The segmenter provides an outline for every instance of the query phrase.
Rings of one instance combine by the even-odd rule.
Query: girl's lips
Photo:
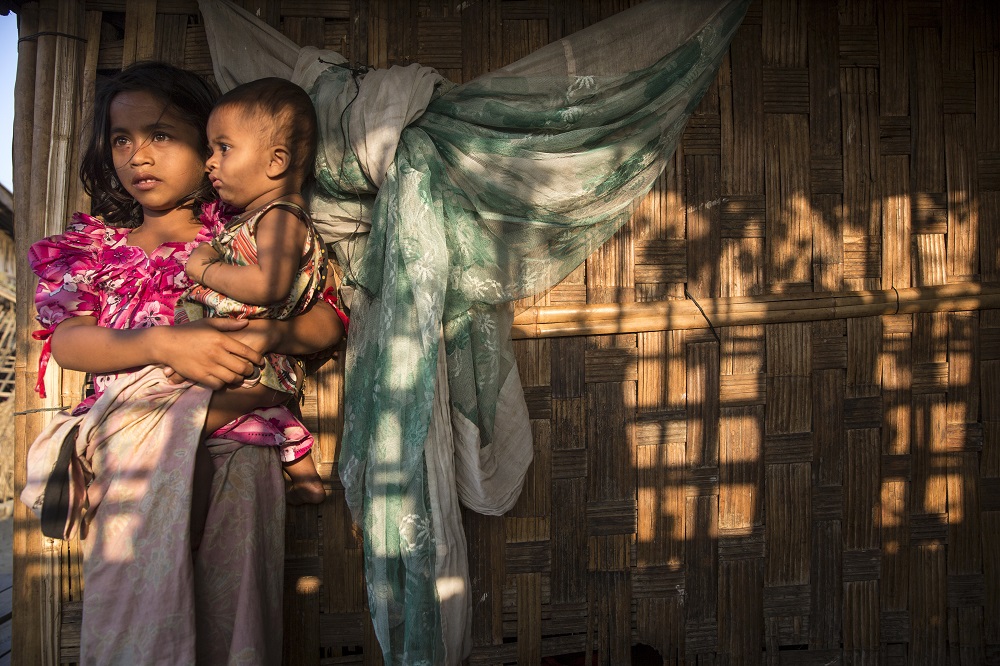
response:
[[[133,187],[141,191],[147,191],[154,188],[160,181],[150,176],[143,176],[133,179]]]

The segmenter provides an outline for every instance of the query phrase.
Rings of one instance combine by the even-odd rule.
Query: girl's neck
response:
[[[182,206],[166,211],[144,211],[143,220],[141,225],[132,230],[129,235],[128,244],[140,247],[148,253],[166,242],[189,242],[195,239],[201,227],[201,223],[194,214],[194,210],[188,206]]]

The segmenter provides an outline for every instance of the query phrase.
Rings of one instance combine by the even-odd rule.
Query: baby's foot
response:
[[[292,505],[315,504],[320,504],[326,499],[326,492],[320,479],[313,480],[299,480],[291,483],[286,490],[286,499],[288,503]]]

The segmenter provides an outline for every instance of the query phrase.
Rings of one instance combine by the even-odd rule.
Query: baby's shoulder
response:
[[[253,233],[257,226],[266,219],[270,222],[279,222],[283,224],[305,223],[306,227],[311,227],[313,223],[309,212],[304,203],[288,199],[278,199],[267,204],[251,216],[245,223]]]

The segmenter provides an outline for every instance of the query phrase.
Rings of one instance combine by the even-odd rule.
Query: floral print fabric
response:
[[[200,217],[201,226],[193,242],[165,242],[149,255],[141,248],[128,245],[129,229],[109,226],[100,218],[77,212],[66,232],[37,241],[28,251],[29,264],[39,278],[35,299],[37,318],[44,328],[33,335],[46,341],[39,367],[40,387],[48,358],[48,339],[58,324],[72,316],[95,316],[99,325],[115,329],[141,328],[174,324],[175,304],[180,296],[191,284],[184,271],[184,265],[194,247],[201,242],[209,242],[224,229],[225,208],[217,202],[205,207]],[[273,407],[265,415],[249,414],[225,426],[228,435],[245,443],[280,447],[281,459],[286,462],[296,460],[310,450],[314,439],[286,407]],[[94,394],[83,401],[73,410],[74,415],[86,412],[113,381],[125,373],[94,373]]]
[[[460,516],[435,513],[434,487],[452,483],[465,504],[460,464],[453,478],[434,478],[429,452],[436,397],[444,390],[437,372],[440,346],[444,347],[453,439],[480,445],[478,451],[447,442],[482,467],[474,481],[490,478],[497,467],[526,469],[531,453],[518,459],[499,455],[494,447],[525,422],[497,409],[505,402],[504,387],[518,380],[510,332],[515,301],[546,291],[570,273],[624,224],[664,169],[691,114],[710,85],[748,3],[743,1],[642,2],[609,27],[592,26],[590,36],[562,40],[499,72],[460,85],[442,84],[421,115],[401,131],[394,157],[376,194],[367,177],[358,178],[356,155],[345,147],[343,156],[331,155],[327,141],[342,142],[340,126],[354,127],[353,100],[360,86],[349,69],[330,65],[309,89],[321,116],[337,122],[321,134],[325,158],[317,168],[318,195],[332,201],[350,200],[358,190],[371,197],[371,227],[364,246],[345,271],[353,288],[352,333],[346,356],[344,432],[338,465],[348,504],[364,531],[369,608],[386,664],[461,663],[464,645],[446,642],[448,618],[438,572],[449,530],[458,534]],[[609,71],[629,57],[645,24],[666,35],[675,29],[671,13],[680,4],[695,6],[702,23],[691,21],[692,33],[678,31],[675,47],[647,65],[624,71]],[[495,499],[516,498],[523,476],[511,475],[512,485]],[[500,514],[511,506],[498,501],[484,510]],[[649,11],[649,21],[628,18]],[[617,32],[625,37],[619,42],[606,37]]]
[[[222,227],[220,205],[214,205],[205,210],[201,218],[202,225],[195,240],[189,243],[164,243],[149,256],[142,248],[127,245],[130,229],[107,226],[102,219],[76,212],[67,232],[34,242],[28,253],[29,264],[40,279],[35,298],[37,317],[43,328],[34,337],[47,340],[58,324],[72,316],[95,316],[99,325],[115,329],[138,328],[172,324],[175,300],[189,284],[183,265],[197,243],[209,241]],[[119,372],[94,375],[95,392],[100,394]],[[40,381],[45,369],[43,365],[39,369]],[[48,355],[43,352],[43,364]]]

